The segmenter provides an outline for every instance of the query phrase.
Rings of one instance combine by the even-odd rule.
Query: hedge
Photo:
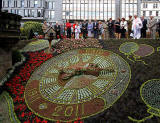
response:
[[[25,22],[23,28],[21,28],[21,35],[23,36],[27,36],[28,39],[30,34],[31,28],[34,34],[36,32],[40,35],[44,34],[43,33],[42,27],[42,23],[38,22],[28,21],[29,22]]]

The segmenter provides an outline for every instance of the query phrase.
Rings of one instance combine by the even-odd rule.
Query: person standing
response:
[[[79,35],[81,32],[80,26],[79,26],[78,22],[76,22],[75,29],[75,39],[79,39]]]
[[[94,38],[96,38],[97,40],[98,36],[98,24],[96,20],[95,20],[93,24],[93,26]]]
[[[140,18],[137,17],[137,15],[134,15],[134,18],[132,26],[133,34],[133,38],[136,39],[140,39],[141,35],[142,22]]]
[[[79,22],[80,32],[79,37],[82,38],[82,22]]]
[[[141,34],[142,39],[143,38],[146,38],[146,34],[147,26],[147,20],[143,18],[145,17],[143,15],[141,18],[142,23]]]
[[[69,23],[69,20],[67,20],[66,25],[67,34],[67,38],[71,38],[71,23]]]
[[[85,19],[83,23],[82,22],[82,26],[83,38],[86,39],[87,37],[87,32],[88,34],[87,30],[88,24]]]
[[[60,32],[61,28],[58,22],[56,22],[56,26],[55,24],[54,29],[56,33],[56,39],[62,38],[61,37]]]
[[[114,24],[112,20],[112,18],[110,18],[108,24],[109,37],[110,38],[114,38]]]
[[[121,22],[120,23],[121,34],[121,38],[126,38],[126,32],[128,31],[127,20],[126,22],[125,18],[122,18]]]
[[[64,25],[62,22],[60,25],[60,31],[61,39],[63,39],[65,34]]]
[[[102,38],[103,40],[108,39],[109,35],[108,28],[108,24],[107,20],[105,21],[104,21],[103,25],[104,33],[102,34]]]
[[[46,32],[48,28],[47,22],[45,20],[42,26],[42,28],[44,35],[44,37],[47,38],[46,36]]]
[[[55,30],[52,25],[52,22],[49,22],[49,26],[47,30],[48,32],[47,31],[48,35],[49,47],[49,52],[52,52],[51,44],[53,39],[56,37],[55,32],[56,34]]]
[[[157,24],[157,29],[159,36],[159,40],[160,38],[160,19]]]
[[[99,21],[98,27],[98,31],[99,39],[102,39],[102,35],[104,31],[103,29],[103,25],[101,21]]]
[[[148,25],[150,32],[151,38],[154,39],[156,38],[156,27],[157,23],[156,18],[155,20],[153,16],[150,16],[149,25]]]
[[[128,31],[127,38],[129,38],[131,34],[132,30],[132,25],[133,19],[132,21],[132,16],[130,14],[129,19],[127,22],[128,27]]]
[[[75,20],[72,27],[72,37],[75,38],[75,27],[77,22]]]
[[[118,19],[116,20],[114,26],[115,24],[115,29],[116,39],[120,39],[121,38],[121,34],[120,23],[120,18],[116,18]]]
[[[88,27],[87,26],[88,33],[88,37],[92,38],[90,37],[92,37],[93,25],[91,22],[91,20],[89,20]]]

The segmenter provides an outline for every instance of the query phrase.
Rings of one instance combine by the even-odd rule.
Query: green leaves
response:
[[[28,21],[29,22],[25,22],[21,33],[25,35],[25,37],[26,35],[28,39],[29,38],[29,34],[31,29],[32,29],[34,34],[36,32],[40,35],[44,34],[43,33],[42,27],[42,23],[38,22]]]

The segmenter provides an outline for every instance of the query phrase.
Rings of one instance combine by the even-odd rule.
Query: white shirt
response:
[[[120,24],[121,29],[123,26],[125,30],[126,29],[127,32],[128,28],[127,21],[123,21],[125,22],[121,21]]]

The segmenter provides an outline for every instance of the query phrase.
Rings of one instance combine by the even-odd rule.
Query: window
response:
[[[42,17],[42,11],[41,10],[37,10],[37,17]]]
[[[48,3],[48,7],[46,8],[53,9],[54,9],[55,3],[50,1]]]
[[[11,9],[11,13],[16,14],[20,13],[19,12],[19,10],[13,9]]]
[[[23,16],[23,10],[19,10],[18,12],[18,16],[19,15]]]
[[[16,10],[14,8],[13,10],[12,8],[11,13],[16,14]]]
[[[17,7],[17,0],[14,0],[14,7]]]
[[[146,16],[146,11],[143,11],[143,16]]]
[[[148,8],[148,4],[147,3],[143,3],[143,8]]]
[[[27,0],[27,7],[30,7],[30,0]]]
[[[49,17],[50,19],[54,19],[55,13],[55,11],[49,11]]]
[[[54,9],[55,3],[50,1],[49,1],[47,5],[46,3],[47,8],[50,9]]]
[[[159,16],[159,11],[156,11],[156,16]]]
[[[28,17],[28,10],[25,9],[24,14],[25,17]]]
[[[21,7],[24,7],[24,0],[21,0]]]
[[[156,3],[154,3],[153,6],[153,8],[158,8],[158,4]]]
[[[150,11],[149,13],[150,17],[152,15],[152,11]]]
[[[34,7],[36,7],[37,9],[38,5],[38,0],[35,0],[34,3]]]
[[[48,6],[48,3],[46,1],[45,3],[45,7],[47,10]]]
[[[8,0],[8,6],[9,8],[11,4],[11,0]]]
[[[52,9],[52,2],[48,2],[48,6],[49,4],[48,8],[51,9]]]
[[[35,10],[30,10],[30,16],[33,17],[34,17]]]
[[[2,5],[3,9],[5,6],[5,1],[3,0]]]

